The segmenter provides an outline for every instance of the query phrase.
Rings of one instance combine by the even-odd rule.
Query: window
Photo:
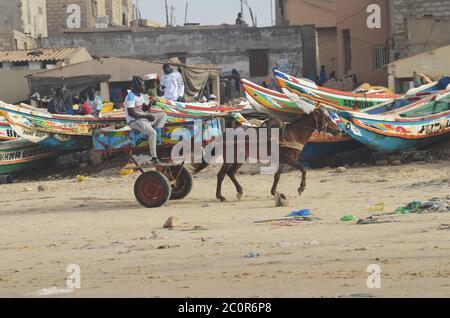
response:
[[[16,70],[24,70],[29,69],[29,63],[27,62],[13,62],[13,69]]]
[[[269,70],[269,65],[268,50],[250,50],[249,53],[250,75],[250,77],[264,77],[268,75],[269,73],[268,68]]]
[[[385,65],[389,63],[389,59],[390,53],[389,48],[383,47],[385,46],[379,46],[381,47],[377,47],[373,48],[373,67],[376,71],[377,70],[383,69]]]

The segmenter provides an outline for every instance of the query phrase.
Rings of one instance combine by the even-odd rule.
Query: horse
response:
[[[286,124],[276,118],[271,118],[265,122],[263,126],[267,126],[268,129],[273,128],[280,128],[279,142],[280,150],[280,164],[274,178],[274,182],[271,191],[272,196],[277,196],[277,188],[284,166],[288,165],[300,171],[302,175],[300,187],[297,189],[300,197],[306,188],[306,170],[300,161],[300,156],[303,149],[315,131],[324,132],[330,127],[335,127],[331,129],[337,132],[337,128],[332,122],[326,113],[321,109],[317,108],[312,113],[301,118],[291,123]],[[237,151],[234,151],[234,163],[225,162],[217,175],[217,183],[216,198],[223,202],[227,199],[222,195],[222,184],[226,175],[232,180],[237,192],[237,198],[240,199],[243,195],[243,189],[236,178],[236,174],[244,164],[242,163],[237,163]],[[210,163],[203,162],[198,164],[193,164],[193,171],[194,175],[205,169]],[[226,158],[226,149],[230,147],[237,148],[237,140],[232,144],[225,144],[223,156]],[[245,159],[249,160],[249,141],[245,140]],[[259,145],[259,133],[257,144]],[[259,160],[258,157],[253,159]]]

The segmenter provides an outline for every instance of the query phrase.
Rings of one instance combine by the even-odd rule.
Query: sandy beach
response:
[[[276,207],[269,193],[273,176],[244,174],[237,176],[244,187],[245,195],[240,202],[236,199],[233,185],[227,178],[223,189],[228,202],[220,203],[215,198],[215,175],[218,167],[211,168],[194,179],[194,188],[189,197],[181,201],[172,201],[164,208],[144,209],[136,201],[133,194],[133,186],[138,174],[122,177],[114,169],[79,182],[74,178],[46,181],[24,182],[1,186],[0,229],[0,297],[36,296],[38,291],[51,287],[66,288],[67,265],[78,264],[81,270],[81,288],[67,294],[56,294],[49,297],[450,297],[450,214],[444,213],[397,215],[387,218],[388,223],[357,225],[355,221],[343,222],[339,219],[346,214],[364,218],[376,213],[391,212],[410,201],[450,196],[450,162],[394,166],[349,168],[341,174],[330,168],[308,171],[308,187],[301,198],[296,191],[300,182],[298,172],[291,172],[282,176],[279,189],[288,196],[290,207]],[[314,217],[312,221],[255,223],[264,220],[285,218],[292,210],[310,209]],[[381,267],[381,289],[368,289],[366,282],[369,275],[366,269],[372,263]],[[175,215],[180,223],[173,229],[163,229],[164,221]],[[245,258],[251,252],[257,257]],[[37,191],[40,185],[46,191]]]

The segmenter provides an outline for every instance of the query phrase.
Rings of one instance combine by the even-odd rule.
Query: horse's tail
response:
[[[210,164],[204,161],[201,163],[195,163],[191,165],[192,169],[192,174],[195,175],[207,168],[209,165]]]

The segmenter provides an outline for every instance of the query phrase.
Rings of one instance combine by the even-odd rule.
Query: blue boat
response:
[[[399,116],[370,115],[354,112],[345,112],[331,113],[330,115],[339,128],[356,140],[377,151],[388,153],[393,153],[417,149],[427,146],[440,141],[450,136],[450,111],[440,113],[423,117],[412,117],[408,118]]]

